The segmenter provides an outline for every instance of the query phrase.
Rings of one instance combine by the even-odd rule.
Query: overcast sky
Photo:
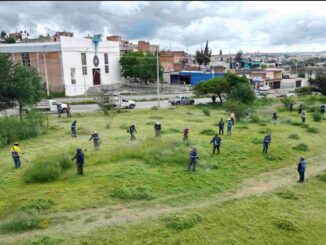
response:
[[[26,30],[35,35],[51,33],[64,30],[74,32],[76,37],[82,37],[88,34],[121,35],[123,39],[135,41],[140,40],[148,40],[154,43],[160,44],[161,49],[168,49],[171,45],[173,50],[188,50],[192,52],[205,45],[206,40],[209,40],[209,45],[216,54],[222,49],[223,53],[236,52],[239,48],[246,52],[258,52],[326,51],[326,2],[280,2],[167,2],[99,2],[95,1],[81,2],[30,2],[0,2],[0,29],[10,33],[16,30]]]

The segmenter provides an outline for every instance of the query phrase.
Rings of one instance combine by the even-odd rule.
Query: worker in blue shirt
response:
[[[271,143],[271,134],[269,134],[265,136],[263,142],[263,153],[267,153],[268,151],[269,144]]]
[[[191,167],[193,168],[193,171],[196,171],[197,158],[198,160],[199,156],[198,158],[197,148],[195,147],[194,146],[190,152],[189,163],[187,171],[190,171]]]
[[[216,149],[217,150],[219,155],[220,153],[220,149],[221,141],[222,141],[220,137],[219,138],[218,134],[217,134],[212,138],[211,143],[213,143],[213,153],[211,154],[215,154]]]
[[[299,181],[297,182],[303,183],[304,181],[306,166],[306,162],[304,158],[302,157],[300,157],[298,165],[298,171],[300,178],[299,176]]]

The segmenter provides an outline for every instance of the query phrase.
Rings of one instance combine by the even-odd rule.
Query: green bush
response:
[[[309,128],[309,125],[305,123],[306,124],[301,124],[300,126],[301,128],[305,128],[305,129]]]
[[[323,119],[322,118],[321,114],[320,114],[318,109],[316,108],[315,107],[313,114],[313,119],[315,122],[319,122]]]
[[[284,97],[286,98],[282,98],[281,101],[284,106],[285,109],[287,110],[291,109],[290,108],[291,101],[294,106],[295,102],[295,99],[292,97]]]
[[[152,191],[150,188],[146,187],[136,187],[130,188],[124,187],[120,187],[116,189],[111,193],[111,196],[117,198],[125,200],[151,200],[157,197],[157,194],[152,192]]]
[[[283,230],[290,231],[297,231],[299,230],[299,226],[292,221],[286,218],[277,218],[273,223],[274,225]]]
[[[324,173],[317,175],[317,178],[321,181],[326,182],[326,172],[322,172]]]
[[[301,138],[296,134],[291,134],[287,137],[290,139],[298,140]]]
[[[283,159],[283,157],[279,155],[265,154],[264,157],[266,160],[273,161],[278,161]]]
[[[312,88],[308,86],[309,87],[305,87],[297,88],[295,89],[295,93],[302,95],[311,95],[312,93]]]
[[[305,130],[310,133],[317,134],[319,133],[319,130],[318,129],[313,127],[310,127]]]
[[[171,229],[180,231],[185,229],[189,229],[193,227],[198,223],[202,221],[202,218],[200,214],[194,213],[186,213],[184,214],[175,214],[171,216],[164,219],[165,223],[166,223],[166,227]]]
[[[32,111],[33,112],[29,112],[21,121],[19,118],[12,116],[4,116],[0,118],[0,147],[3,147],[16,141],[21,140],[27,139],[38,136],[40,134],[41,130],[47,127],[47,115],[40,113]]]
[[[241,121],[242,118],[246,116],[245,115],[248,109],[248,105],[240,103],[236,101],[232,100],[227,100],[227,102],[223,104],[225,109],[229,114],[231,111],[235,111],[235,116],[238,121]]]
[[[54,205],[55,205],[55,202],[53,200],[49,199],[38,199],[34,200],[28,204],[21,207],[22,210],[34,209],[39,210],[43,210],[48,209]]]
[[[272,132],[270,128],[263,128],[259,130],[259,133],[262,134],[268,134]]]
[[[284,199],[294,200],[298,200],[299,199],[297,195],[293,192],[288,190],[285,191],[277,192],[276,195]]]
[[[59,166],[62,167],[60,168],[64,170],[66,169],[70,169],[72,167],[72,163],[71,159],[68,155],[64,155],[62,158],[62,159],[59,160]]]
[[[35,229],[44,228],[42,224],[42,219],[39,214],[36,210],[32,210],[28,211],[19,213],[8,221],[0,226],[0,229],[2,233],[9,233],[22,232]]]
[[[260,121],[260,119],[258,115],[256,114],[251,114],[250,118],[250,122],[253,123],[259,123]]]
[[[26,170],[23,177],[24,177],[24,181],[27,183],[42,183],[54,181],[59,179],[60,173],[60,169],[58,165],[54,162],[50,160],[49,161],[45,160],[41,160],[32,165],[31,167]]]
[[[292,122],[291,124],[294,126],[301,126],[303,124],[300,122]]]
[[[218,132],[216,130],[210,129],[203,129],[200,133],[200,134],[205,135],[213,136]]]
[[[308,151],[309,149],[309,148],[306,144],[302,143],[299,144],[293,147],[294,150],[299,151]]]
[[[204,115],[209,117],[210,116],[210,112],[209,109],[205,108],[203,109],[202,110]]]

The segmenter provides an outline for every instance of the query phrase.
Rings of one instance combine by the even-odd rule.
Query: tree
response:
[[[208,94],[210,93],[217,94],[220,99],[221,103],[223,103],[222,96],[223,92],[227,95],[227,99],[235,100],[239,102],[248,104],[252,103],[255,99],[255,95],[247,78],[245,77],[240,77],[233,74],[226,74],[222,77],[214,78],[204,82],[201,82],[194,87],[195,94]]]
[[[3,30],[2,30],[0,35],[1,39],[5,39],[7,36],[6,32]]]
[[[122,75],[126,78],[139,78],[145,81],[154,82],[157,80],[157,57],[153,54],[149,52],[147,53],[146,53],[138,51],[136,52],[129,52],[123,55],[120,60],[121,68]],[[159,76],[161,80],[163,77],[163,68],[160,64],[159,72]]]
[[[204,64],[205,66],[209,64],[212,52],[212,50],[209,50],[208,44],[208,40],[207,40],[204,51],[203,51],[201,47],[201,50],[197,50],[195,56],[195,58],[198,64],[200,65]]]
[[[310,81],[311,86],[312,84],[313,89],[319,91],[321,94],[326,95],[326,75],[320,75],[315,78],[317,79],[311,79]]]
[[[241,50],[240,50],[236,53],[235,60],[237,62],[241,62],[242,60],[243,51]]]
[[[95,97],[94,98],[94,99],[100,108],[100,111],[102,111],[104,116],[104,119],[106,124],[106,128],[110,128],[114,117],[116,115],[115,104],[116,101],[113,94],[112,93],[106,94],[102,93]]]
[[[38,73],[35,68],[29,68],[21,64],[14,64],[10,59],[8,55],[0,55],[0,105],[1,105],[0,109],[2,110],[13,107],[18,104],[19,108],[19,114],[22,119],[23,106],[32,106],[43,98],[45,94],[43,89],[41,76]]]
[[[0,111],[10,108],[14,107],[15,104],[11,97],[10,91],[9,91],[8,87],[12,78],[14,71],[16,65],[12,62],[8,55],[2,54],[0,54]]]
[[[42,83],[42,79],[40,75],[35,68],[29,68],[21,64],[17,64],[14,68],[13,74],[7,87],[9,95],[12,101],[14,101],[18,104],[19,110],[19,115],[22,120],[22,115],[23,107],[28,106],[32,106],[38,102],[45,97],[45,92]]]
[[[9,37],[5,38],[5,41],[4,42],[9,44],[16,43],[16,39],[13,37]]]
[[[299,78],[305,78],[305,74],[302,72],[301,71],[298,75]]]

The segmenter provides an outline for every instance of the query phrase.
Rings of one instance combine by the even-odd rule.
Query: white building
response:
[[[35,67],[40,73],[44,81],[44,85],[48,93],[53,92],[64,92],[66,96],[76,96],[85,94],[88,88],[94,86],[108,85],[120,82],[121,78],[119,61],[120,57],[119,43],[117,42],[103,40],[99,43],[97,51],[98,63],[94,62],[95,50],[95,45],[91,39],[61,36],[59,42],[37,43],[3,44],[0,45],[0,53],[9,53],[14,61],[23,63],[25,65]]]

